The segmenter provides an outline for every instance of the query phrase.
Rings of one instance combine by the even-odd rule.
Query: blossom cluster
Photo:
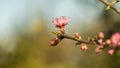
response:
[[[65,33],[65,27],[68,23],[70,20],[70,18],[69,17],[61,16],[61,17],[53,19],[52,22],[56,27],[60,29],[60,31],[54,32],[53,33],[57,36],[51,40],[50,45],[52,46],[56,46],[61,40],[67,38],[65,39],[70,39],[74,41],[76,41],[75,45],[79,45],[82,51],[86,51],[88,49],[88,45],[91,44],[96,46],[95,51],[98,55],[99,54],[103,51],[104,48],[108,48],[108,54],[111,55],[112,55],[117,52],[120,48],[120,33],[118,32],[113,33],[113,34],[109,39],[105,40],[104,41],[105,36],[103,32],[99,32],[96,36],[92,37],[89,37],[87,41],[84,41],[79,33],[75,33],[74,36],[71,36]]]

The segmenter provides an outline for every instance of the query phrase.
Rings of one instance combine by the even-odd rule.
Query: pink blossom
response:
[[[120,34],[117,32],[113,34],[110,40],[111,40],[111,44],[115,46],[119,46],[120,44]]]
[[[56,27],[62,28],[63,27],[68,24],[68,23],[70,20],[70,18],[68,17],[62,16],[59,18],[53,19],[52,22],[55,26],[56,24]]]

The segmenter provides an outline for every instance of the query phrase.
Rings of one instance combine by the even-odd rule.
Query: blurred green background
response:
[[[104,9],[105,6],[100,2],[97,0],[0,0],[0,68],[119,68],[120,66],[120,52],[110,57],[107,53],[107,49],[104,50],[102,54],[98,55],[94,52],[95,46],[90,46],[88,50],[89,51],[83,52],[81,51],[79,46],[75,46],[74,41],[65,39],[60,42],[57,47],[50,47],[49,43],[53,37],[55,37],[52,33],[52,31],[56,31],[58,30],[51,22],[52,19],[56,17],[62,16],[66,16],[71,18],[71,20],[67,26],[66,27],[66,32],[71,35],[73,35],[77,32],[79,32],[85,41],[86,39],[87,41],[87,37],[96,35],[97,33],[101,31],[105,32],[106,36],[104,37],[109,38],[112,33],[117,32],[115,31],[120,32],[120,15],[119,15],[112,10],[106,11]],[[118,8],[119,8],[119,4],[114,5]]]

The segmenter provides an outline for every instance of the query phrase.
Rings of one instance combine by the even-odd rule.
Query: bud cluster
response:
[[[94,42],[96,46],[95,52],[98,54],[102,52],[102,49],[106,48],[105,47],[105,42],[103,41],[104,37],[105,37],[103,32],[99,32],[96,36],[89,39],[90,42]]]

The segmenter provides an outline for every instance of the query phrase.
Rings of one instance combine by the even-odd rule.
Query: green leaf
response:
[[[58,35],[59,33],[60,32],[54,31],[53,30],[53,34]]]

